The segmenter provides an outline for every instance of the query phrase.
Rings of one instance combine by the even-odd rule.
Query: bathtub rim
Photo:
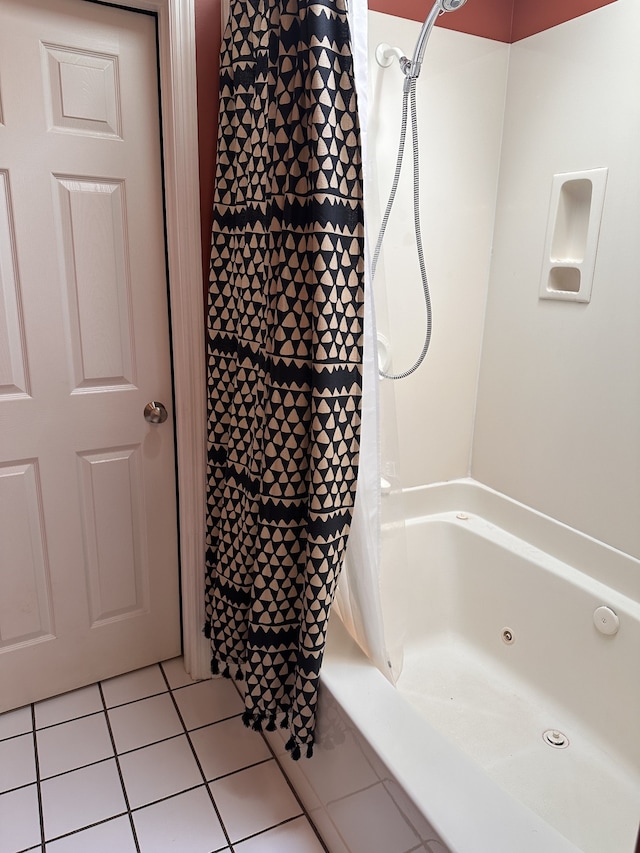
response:
[[[576,567],[583,573],[640,604],[640,559],[592,537],[506,495],[472,478],[461,478],[455,480],[408,488],[394,495],[386,496],[384,500],[401,499],[407,523],[415,524],[439,514],[450,512],[461,512],[476,515],[570,566]]]
[[[370,661],[348,633],[335,613],[331,618],[321,678],[323,688],[329,692],[369,745],[447,846],[455,853],[485,853],[489,849],[494,853],[541,853],[580,853],[579,849],[542,818],[497,785],[481,767],[426,721],[398,694],[396,690]]]

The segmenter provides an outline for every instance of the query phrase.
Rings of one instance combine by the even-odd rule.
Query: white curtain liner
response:
[[[362,425],[358,487],[351,530],[344,567],[340,579],[335,605],[347,629],[374,663],[390,680],[394,681],[394,672],[385,639],[380,592],[380,565],[381,557],[380,520],[381,514],[380,497],[379,387],[376,327],[368,247],[370,243],[367,235],[366,243],[365,306],[365,331],[363,365]],[[349,13],[362,141],[365,195],[365,229],[367,229],[367,189],[370,185],[368,171],[368,16],[367,0],[349,0]]]

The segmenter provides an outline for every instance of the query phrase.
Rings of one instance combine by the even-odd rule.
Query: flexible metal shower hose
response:
[[[407,76],[403,89],[402,117],[398,153],[393,181],[385,212],[382,221],[372,260],[371,277],[373,281],[389,219],[396,195],[402,167],[408,120],[409,105],[410,103],[413,150],[413,195],[414,229],[426,314],[426,326],[424,342],[420,355],[410,368],[400,373],[389,373],[379,369],[379,375],[385,379],[399,380],[409,376],[420,367],[430,346],[432,325],[432,313],[430,293],[423,250],[420,219],[419,180],[419,160],[416,91],[416,77]]]

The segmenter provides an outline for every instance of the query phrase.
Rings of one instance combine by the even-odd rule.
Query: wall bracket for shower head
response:
[[[379,66],[384,67],[389,67],[393,62],[394,58],[397,58],[400,65],[401,70],[406,74],[410,65],[410,61],[401,49],[402,48],[394,47],[386,43],[380,43],[377,47],[375,53],[376,60]]]
[[[436,0],[423,24],[411,61],[399,47],[393,47],[386,43],[379,44],[376,49],[375,56],[377,63],[382,67],[389,67],[392,63],[394,58],[398,59],[402,72],[406,77],[415,79],[419,76],[426,45],[437,18],[446,12],[456,11],[464,5],[468,0]]]

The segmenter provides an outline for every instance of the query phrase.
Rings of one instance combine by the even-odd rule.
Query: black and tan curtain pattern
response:
[[[277,723],[290,729],[288,748],[294,758],[312,752],[319,677],[329,613],[347,541],[355,493],[359,445],[363,316],[363,239],[362,166],[352,60],[345,0],[234,0],[221,54],[221,100],[210,276],[208,336],[208,524],[205,632],[212,642],[212,669],[245,683],[245,724],[273,730]]]

